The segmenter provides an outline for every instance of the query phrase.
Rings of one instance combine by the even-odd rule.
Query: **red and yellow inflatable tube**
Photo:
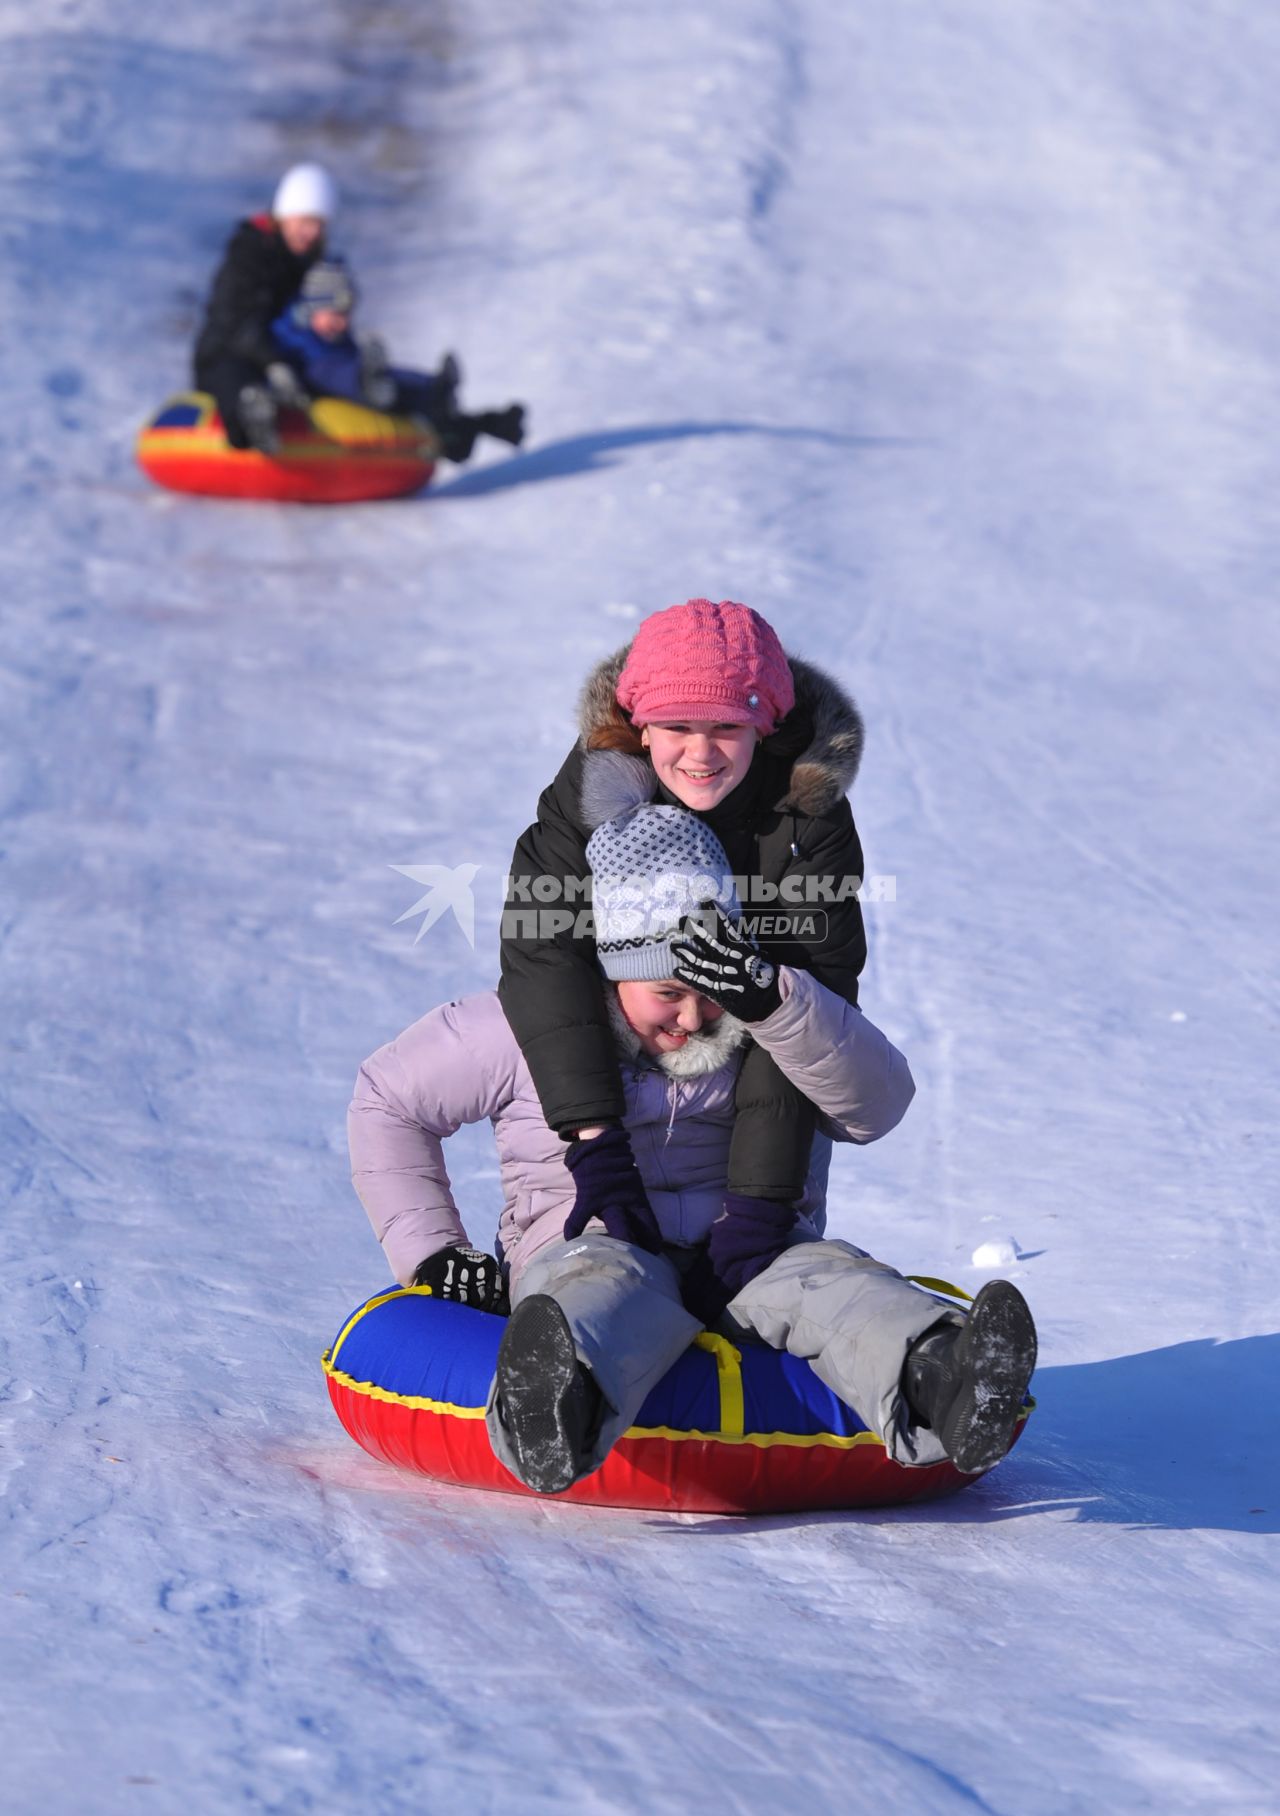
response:
[[[820,1382],[806,1363],[766,1348],[737,1348],[722,1337],[705,1332],[653,1390],[636,1421],[599,1469],[554,1499],[627,1508],[734,1514],[885,1506],[944,1496],[979,1478],[958,1473],[949,1463],[907,1469],[888,1458],[881,1440]],[[427,1289],[397,1287],[370,1299],[349,1317],[322,1362],[334,1410],[351,1437],[374,1457],[436,1479],[511,1493],[530,1493],[493,1457],[483,1413],[505,1319],[432,1297]]]
[[[309,412],[281,410],[279,451],[271,457],[255,450],[236,450],[228,444],[213,398],[195,391],[170,398],[140,431],[135,448],[139,467],[158,484],[179,492],[227,498],[320,503],[356,502],[400,496],[420,490],[431,478],[440,449],[430,428],[337,398],[316,399]]]

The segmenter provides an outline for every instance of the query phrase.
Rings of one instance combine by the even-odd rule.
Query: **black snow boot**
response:
[[[512,1444],[518,1477],[537,1493],[554,1494],[569,1488],[580,1473],[603,1410],[603,1399],[588,1370],[579,1362],[568,1323],[555,1299],[547,1295],[532,1295],[518,1303],[509,1320],[499,1350],[496,1373],[498,1414]]]
[[[436,425],[443,457],[457,464],[462,464],[470,458],[477,438],[483,433],[519,447],[524,437],[524,406],[514,404],[501,411],[491,411],[474,414],[461,413],[440,421]]]
[[[459,414],[440,421],[435,424],[442,456],[455,464],[462,464],[470,458],[480,431],[478,419],[464,414]]]
[[[1029,1308],[1021,1293],[1009,1281],[995,1280],[981,1288],[963,1325],[938,1325],[915,1342],[908,1352],[903,1373],[903,1391],[916,1419],[936,1432],[950,1460],[962,1473],[979,1473],[992,1467],[1009,1449],[1037,1354],[1036,1332]]]
[[[500,411],[486,411],[475,417],[480,432],[517,447],[522,444],[525,434],[525,407],[520,404],[512,404]]]

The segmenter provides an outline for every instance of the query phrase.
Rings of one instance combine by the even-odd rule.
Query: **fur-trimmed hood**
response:
[[[761,742],[764,750],[791,763],[786,792],[773,804],[780,810],[815,815],[829,811],[852,786],[860,764],[864,740],[864,724],[855,702],[827,672],[797,657],[788,656],[795,690],[795,705],[779,727]],[[583,818],[591,826],[654,797],[653,771],[647,760],[612,750],[590,750],[593,735],[625,721],[616,701],[616,685],[630,649],[626,646],[599,662],[588,676],[579,698],[578,719],[581,742],[590,753],[583,775]]]

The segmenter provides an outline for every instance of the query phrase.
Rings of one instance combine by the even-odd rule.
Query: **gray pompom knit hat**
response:
[[[674,977],[675,964],[670,945],[686,917],[708,899],[715,900],[735,922],[742,914],[727,854],[717,836],[693,813],[671,806],[643,805],[599,825],[588,842],[597,955],[605,976],[614,981],[663,981]]]
[[[303,277],[298,298],[291,310],[294,319],[306,327],[317,310],[330,310],[349,316],[353,313],[358,298],[353,276],[344,258],[335,254],[317,261]]]

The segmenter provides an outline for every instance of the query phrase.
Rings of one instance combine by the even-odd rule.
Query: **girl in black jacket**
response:
[[[565,1139],[590,1140],[622,1120],[623,1093],[592,940],[583,928],[587,838],[596,825],[649,798],[693,809],[713,828],[730,858],[754,945],[724,924],[692,935],[689,982],[749,1023],[755,997],[766,1014],[773,969],[780,962],[806,970],[854,1004],[867,947],[859,901],[863,856],[846,795],[856,773],[863,743],[862,719],[844,690],[818,669],[786,656],[769,624],[746,605],[694,600],[647,618],[630,646],[602,662],[589,677],[581,699],[579,740],[539,802],[538,818],[516,844],[503,924],[501,1002],[530,1068],[547,1120]],[[753,1047],[740,1073],[728,1197],[778,1206],[778,1232],[805,1185],[815,1112],[763,1050]]]

